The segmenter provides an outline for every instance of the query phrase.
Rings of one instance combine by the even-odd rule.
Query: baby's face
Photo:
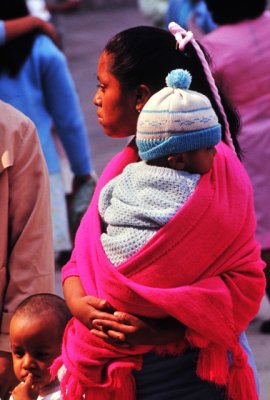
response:
[[[21,382],[25,381],[27,376],[31,373],[33,377],[33,384],[40,388],[40,391],[46,391],[46,387],[50,385],[51,379],[49,368],[56,357],[60,354],[61,346],[61,341],[59,338],[59,332],[54,328],[58,326],[55,316],[51,315],[49,314],[32,317],[31,319],[22,316],[14,317],[11,322],[10,329],[11,348],[12,352],[14,372],[16,376]]]
[[[191,173],[205,174],[206,173],[212,168],[216,152],[216,148],[214,147],[211,147],[207,148],[190,151],[184,154],[186,155],[185,159],[185,165],[184,170],[185,170]]]

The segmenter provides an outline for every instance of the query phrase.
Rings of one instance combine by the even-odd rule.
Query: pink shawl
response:
[[[257,400],[253,374],[247,362],[247,358],[239,343],[239,336],[256,314],[265,291],[264,265],[260,258],[260,249],[254,238],[255,223],[252,191],[249,179],[237,156],[222,142],[217,149],[213,170],[202,176],[194,193],[184,206],[138,253],[116,268],[107,259],[100,242],[101,227],[97,208],[98,196],[105,183],[121,172],[125,165],[139,159],[133,143],[114,157],[101,176],[94,197],[77,233],[74,252],[70,261],[63,269],[63,279],[73,275],[79,276],[86,293],[106,299],[115,309],[154,318],[175,317],[187,327],[185,342],[163,348],[164,352],[179,353],[185,345],[194,346],[200,349],[197,370],[198,377],[227,387],[229,398],[240,400]],[[108,399],[127,400],[135,398],[135,390],[131,370],[142,368],[142,354],[155,349],[150,346],[136,346],[131,349],[121,349],[107,344],[95,337],[77,319],[72,319],[65,332],[62,355],[54,365],[55,371],[63,363],[68,370],[61,384],[65,399],[80,399],[83,392],[86,399],[104,400]],[[228,365],[228,351],[232,352],[232,366]]]

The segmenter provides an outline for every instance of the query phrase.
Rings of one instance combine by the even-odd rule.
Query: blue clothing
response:
[[[143,356],[143,366],[142,370],[133,372],[136,383],[136,400],[200,400],[204,399],[211,400],[226,400],[226,392],[223,387],[220,387],[210,382],[201,380],[196,374],[197,359],[198,353],[198,349],[191,349],[178,356],[161,356],[154,353],[149,353]],[[248,357],[250,366],[253,370],[259,394],[258,376],[254,358],[248,343],[245,333],[240,334],[240,341],[242,346],[245,350]]]
[[[50,174],[60,172],[60,165],[59,158],[52,133],[52,125],[54,124],[59,137],[67,154],[72,170],[75,175],[85,175],[92,171],[92,168],[87,133],[76,90],[73,80],[69,71],[66,59],[64,55],[54,44],[51,39],[44,35],[38,35],[34,42],[31,53],[16,77],[11,77],[6,73],[2,72],[0,75],[0,98],[26,114],[33,121],[37,127],[40,140]]]
[[[4,22],[3,20],[0,20],[0,45],[4,44],[6,40],[6,34]]]
[[[188,30],[189,28],[188,23],[191,16],[194,16],[195,23],[201,31],[205,34],[209,33],[217,27],[212,18],[211,14],[208,9],[204,1],[200,0],[194,3],[190,0],[170,0],[166,17],[167,25],[172,21],[177,23],[185,29]]]

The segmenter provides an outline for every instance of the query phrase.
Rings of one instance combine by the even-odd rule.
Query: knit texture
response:
[[[193,192],[201,175],[186,172],[173,170],[169,168],[148,165],[145,161],[129,164],[119,176],[107,183],[101,192],[99,202],[99,212],[106,225],[106,233],[101,234],[101,240],[105,253],[114,265],[118,265],[137,252],[155,233],[159,228],[169,221],[169,220],[184,204]]]
[[[150,160],[172,154],[178,153],[215,146],[221,140],[221,128],[216,115],[207,97],[199,93],[193,91],[167,87],[161,90],[152,96],[145,105],[138,118],[136,140],[140,157],[145,160]]]
[[[117,268],[112,265],[104,253],[100,239],[101,225],[98,210],[98,199],[102,187],[121,172],[126,165],[137,160],[138,154],[131,144],[111,161],[100,178],[91,205],[83,218],[75,240],[75,246],[71,259],[62,270],[62,277],[79,276],[86,294],[104,298],[116,309],[146,317],[159,318],[171,316],[181,321],[186,327],[186,341],[178,344],[183,346],[188,344],[200,348],[197,369],[198,377],[227,387],[229,398],[240,400],[257,400],[255,382],[244,351],[239,344],[239,335],[257,313],[265,290],[264,264],[260,257],[260,248],[254,238],[255,223],[252,188],[246,172],[234,153],[229,147],[222,143],[217,146],[217,152],[212,170],[202,176],[193,194],[181,210],[156,233],[154,241],[150,240],[139,252]],[[131,370],[141,368],[141,354],[155,349],[155,346],[134,346],[128,349],[108,344],[95,336],[74,318],[65,331],[61,357],[53,364],[56,371],[63,363],[68,370],[61,383],[63,399],[127,400],[135,398],[135,390]],[[163,351],[175,354],[181,352],[181,347],[164,346]],[[228,366],[228,351],[232,351],[232,366]]]

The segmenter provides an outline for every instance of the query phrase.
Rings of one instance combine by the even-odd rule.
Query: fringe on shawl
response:
[[[60,380],[60,387],[63,400],[129,400],[136,400],[136,387],[135,380],[132,373],[132,367],[120,367],[111,371],[111,375],[113,386],[101,388],[103,386],[87,388],[82,385],[78,379],[73,376],[67,369]],[[55,360],[50,369],[51,374],[53,378],[56,378],[58,372],[63,365],[62,357],[60,356]]]
[[[258,400],[258,396],[255,379],[253,371],[248,362],[248,357],[238,341],[231,351],[232,355],[232,365],[229,367],[228,350],[226,348],[213,343],[207,343],[203,338],[199,338],[191,335],[189,337],[189,342],[196,347],[200,348],[196,370],[197,374],[202,380],[206,380],[222,386],[226,387],[229,400]]]
[[[189,336],[189,342],[195,347],[200,348],[196,371],[200,379],[212,382],[216,384],[227,388],[228,400],[258,400],[258,397],[254,375],[252,369],[248,363],[248,359],[246,353],[238,342],[232,350],[232,364],[229,368],[228,350],[221,346],[214,344],[208,344],[202,337],[201,339],[193,337],[193,344]],[[136,390],[135,381],[132,372],[132,367],[114,369],[111,374],[114,385],[110,388],[94,387],[90,389],[84,388],[76,378],[67,370],[60,381],[60,383],[63,400],[135,400],[136,396]],[[154,351],[160,355],[178,355],[182,353],[186,347],[184,342],[165,346],[158,346]],[[59,369],[64,365],[60,355],[54,362],[51,368],[51,374],[54,379],[57,375]]]
[[[253,372],[247,361],[247,357],[239,344],[240,351],[237,349],[237,362],[232,351],[233,357],[233,363],[231,367],[228,366],[228,352],[223,348],[218,349],[218,346],[209,347],[205,349],[201,349],[199,355],[197,367],[197,374],[201,379],[213,382],[218,385],[226,386],[229,400],[258,400],[258,396]]]
[[[248,363],[248,359],[246,353],[242,348],[239,343],[232,351],[233,363],[229,371],[228,386],[228,391],[229,399],[236,400],[243,400],[247,399],[254,400],[258,400],[258,397],[254,375],[252,369]]]

